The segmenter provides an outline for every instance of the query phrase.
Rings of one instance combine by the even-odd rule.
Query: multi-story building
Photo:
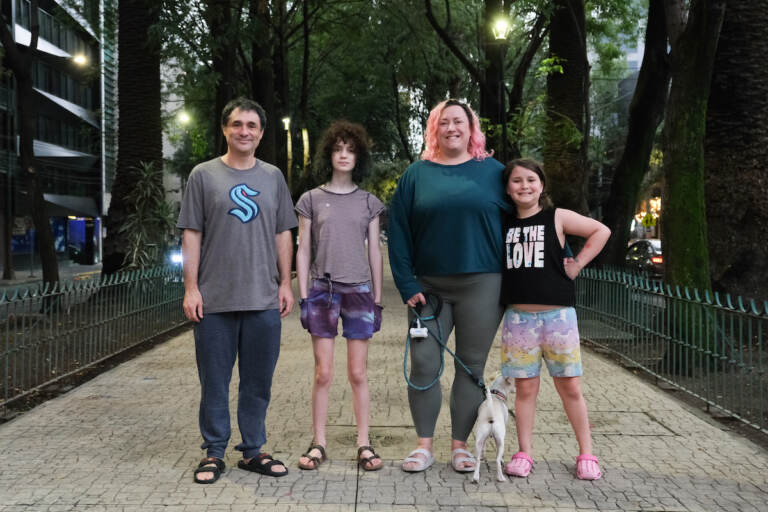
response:
[[[34,154],[48,211],[54,231],[57,252],[84,263],[92,263],[100,260],[101,242],[101,219],[106,212],[105,193],[113,180],[116,157],[116,22],[116,0],[38,0],[39,39],[32,65],[34,92],[38,112],[34,142]],[[31,201],[19,170],[18,151],[19,147],[16,90],[13,73],[5,73],[0,84],[0,189],[1,216],[13,222],[12,252],[16,255],[36,252],[28,218]],[[31,16],[29,0],[13,0],[2,4],[3,16],[8,20],[16,45],[29,47]]]

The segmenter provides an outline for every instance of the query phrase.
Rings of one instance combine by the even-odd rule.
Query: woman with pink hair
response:
[[[440,103],[431,111],[426,128],[426,147],[420,160],[408,167],[399,182],[391,204],[388,235],[390,263],[395,282],[404,302],[425,318],[435,317],[425,323],[432,333],[438,333],[444,344],[455,327],[455,352],[476,378],[482,378],[487,357],[502,316],[500,297],[503,246],[500,209],[507,208],[501,181],[502,166],[485,148],[485,137],[481,131],[477,116],[467,104],[456,100],[447,100]],[[422,471],[433,465],[433,436],[442,400],[439,379],[443,347],[433,339],[410,343],[411,366],[408,397],[418,439],[417,448],[403,461],[402,470],[410,472]],[[452,425],[451,466],[458,472],[474,472],[476,461],[466,447],[466,441],[476,420],[477,408],[484,398],[482,391],[468,372],[456,362],[450,404]]]

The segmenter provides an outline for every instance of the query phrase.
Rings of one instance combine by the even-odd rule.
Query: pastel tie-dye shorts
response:
[[[504,377],[523,378],[537,377],[540,373],[542,356],[546,363],[549,373],[553,377],[573,377],[582,375],[582,367],[580,351],[580,342],[575,309],[571,307],[557,309],[534,313],[521,311],[508,306],[503,317],[502,338],[502,373]]]

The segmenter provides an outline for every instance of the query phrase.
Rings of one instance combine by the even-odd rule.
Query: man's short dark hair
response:
[[[258,102],[244,97],[239,97],[232,100],[226,104],[222,111],[221,118],[221,126],[227,126],[229,119],[229,117],[234,110],[238,108],[242,111],[255,111],[259,117],[261,130],[264,130],[267,122],[265,110],[263,108]]]

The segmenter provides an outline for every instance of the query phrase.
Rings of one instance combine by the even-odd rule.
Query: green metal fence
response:
[[[0,393],[0,408],[41,387],[68,376],[184,323],[182,304],[184,292],[181,269],[168,267],[150,269],[116,274],[103,281],[98,278],[57,283],[53,288],[39,286],[0,291],[0,371],[3,377]]]
[[[585,269],[577,281],[577,305],[581,337],[617,354],[635,366],[666,382],[703,400],[707,405],[768,433],[768,351],[765,346],[768,329],[768,302],[758,303],[707,292],[702,295],[696,290],[673,288],[660,282],[618,271],[599,269]]]

